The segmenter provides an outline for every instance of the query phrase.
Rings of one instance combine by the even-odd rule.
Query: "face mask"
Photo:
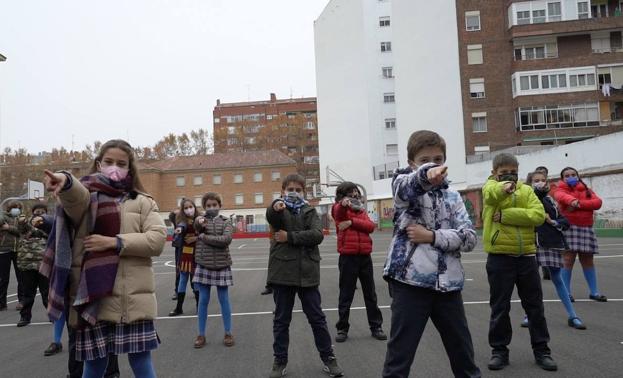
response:
[[[579,181],[580,180],[576,177],[569,177],[564,181],[571,187],[572,187],[576,186]]]
[[[101,173],[105,176],[111,180],[115,182],[119,182],[123,180],[127,177],[129,170],[125,168],[121,168],[115,165],[109,166],[101,166]]]
[[[353,210],[358,212],[362,210],[363,210],[363,205],[361,201],[357,199],[351,199],[350,201],[351,207]]]
[[[12,208],[10,211],[10,215],[13,217],[19,217],[17,216],[21,215],[21,210],[18,208]]]
[[[219,213],[219,209],[215,208],[209,208],[211,209],[206,209],[205,212],[206,217],[211,218],[212,218],[216,217]]]
[[[518,180],[518,174],[514,173],[510,173],[508,174],[499,175],[498,177],[498,181],[503,182],[509,181],[513,182],[517,182]]]
[[[187,209],[185,209],[184,212],[186,215],[186,216],[190,217],[194,216],[195,212],[195,209],[191,208]]]
[[[284,202],[288,205],[295,205],[299,204],[303,201],[303,197],[302,193],[292,192],[287,192],[283,199],[284,199]]]
[[[546,191],[549,189],[546,182],[536,182],[538,183],[533,183],[532,186],[535,189],[533,190],[542,191]]]

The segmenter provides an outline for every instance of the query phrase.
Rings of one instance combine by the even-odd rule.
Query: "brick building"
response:
[[[623,61],[621,0],[552,0],[518,1],[456,0],[466,155],[488,155],[488,152],[515,146],[530,146],[522,148],[539,148],[538,146],[564,144],[623,130]]]
[[[212,191],[220,193],[223,199],[224,213],[228,215],[235,214],[246,223],[263,223],[264,210],[280,193],[282,179],[289,174],[296,172],[296,162],[279,151],[262,151],[227,153],[182,157],[177,157],[155,162],[140,162],[140,176],[146,191],[152,195],[158,204],[161,212],[168,212],[176,207],[183,198],[192,198],[199,207],[204,193]]]
[[[216,153],[251,151],[278,150],[290,157],[296,162],[298,173],[305,177],[307,184],[307,192],[311,196],[313,185],[319,183],[319,161],[316,104],[316,97],[293,99],[277,99],[275,94],[271,94],[269,101],[260,101],[229,103],[222,103],[218,99],[213,111],[214,129],[214,147]]]

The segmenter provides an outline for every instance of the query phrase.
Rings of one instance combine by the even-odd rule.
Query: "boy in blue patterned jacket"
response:
[[[473,346],[465,315],[461,293],[464,282],[464,274],[460,259],[461,252],[470,252],[475,246],[477,241],[475,232],[459,193],[448,188],[447,173],[445,140],[435,132],[424,130],[412,133],[407,144],[409,168],[397,171],[392,184],[395,211],[394,220],[394,232],[384,270],[384,277],[388,282],[393,301],[391,307],[392,313],[391,330],[382,377],[408,377],[417,347],[427,322],[431,318],[440,335],[449,358],[452,370],[456,377],[480,377],[480,371],[474,362]]]

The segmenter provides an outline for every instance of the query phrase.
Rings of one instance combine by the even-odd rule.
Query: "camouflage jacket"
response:
[[[30,225],[30,223],[19,224],[19,230],[22,236],[18,241],[17,250],[17,267],[21,270],[38,270],[46,247],[48,234],[41,230]]]

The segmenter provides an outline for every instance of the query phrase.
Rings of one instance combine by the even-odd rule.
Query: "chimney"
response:
[[[275,93],[270,93],[270,101],[272,102],[276,102],[277,98],[276,100],[276,96]]]
[[[220,99],[217,99],[216,103],[218,107],[220,104]]]

